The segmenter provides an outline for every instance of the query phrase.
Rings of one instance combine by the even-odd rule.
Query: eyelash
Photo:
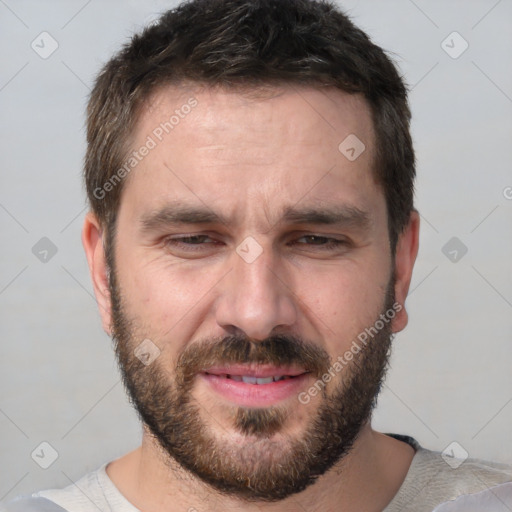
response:
[[[189,244],[184,242],[184,240],[187,240],[201,238],[209,238],[208,235],[191,235],[185,236],[172,238],[168,238],[165,242],[166,246],[172,246],[180,248],[185,248],[190,251],[197,251],[196,247],[200,249],[202,244]]]
[[[201,249],[202,243],[194,244],[186,243],[185,240],[201,238],[211,238],[207,235],[191,235],[172,238],[168,238],[165,242],[167,246],[172,246],[180,248],[184,248],[189,251],[196,251]],[[297,239],[306,238],[313,238],[329,242],[325,244],[303,244],[321,248],[321,250],[331,250],[343,246],[347,246],[348,242],[345,240],[341,240],[334,238],[318,235],[303,235]]]
[[[347,245],[347,241],[329,237],[318,235],[304,235],[298,238],[313,238],[325,241],[328,241],[328,243],[322,244],[305,244],[308,245],[312,245],[316,247],[320,247],[324,250],[333,249],[338,247]]]

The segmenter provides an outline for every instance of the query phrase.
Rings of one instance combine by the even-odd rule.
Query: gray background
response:
[[[108,337],[102,332],[79,235],[86,206],[80,178],[84,141],[84,109],[92,80],[99,67],[133,32],[175,3],[160,1],[83,1],[0,0],[0,128],[1,182],[0,189],[1,263],[0,286],[0,500],[38,489],[68,485],[91,470],[137,446],[142,430],[126,399]],[[396,339],[391,369],[373,423],[379,431],[411,434],[424,446],[442,451],[455,440],[470,456],[512,462],[512,275],[512,158],[512,4],[510,0],[437,1],[427,0],[347,1],[341,3],[378,44],[393,52],[412,90],[413,131],[418,157],[417,205],[422,216],[421,245],[408,302],[411,323]],[[60,47],[45,60],[30,47],[43,30],[51,34]],[[58,459],[45,471],[30,455],[45,440],[58,452]],[[456,30],[470,45],[457,59],[447,54],[441,43]],[[42,263],[31,250],[41,237],[49,237],[58,251]],[[452,54],[461,50],[461,40],[453,36],[446,40]],[[38,449],[40,463],[49,462],[52,451]],[[456,248],[458,261],[452,262],[445,253]],[[453,236],[459,245],[442,250]],[[461,257],[463,243],[468,253]]]

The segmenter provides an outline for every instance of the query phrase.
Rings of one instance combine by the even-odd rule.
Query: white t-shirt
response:
[[[393,434],[387,434],[412,446],[416,451],[405,479],[396,495],[383,512],[512,512],[512,465],[497,463],[469,458],[463,461],[444,457],[441,453],[424,449],[412,437]],[[33,493],[31,497],[42,497],[50,500],[70,512],[140,512],[119,491],[107,475],[105,463],[98,469],[86,475],[74,484],[62,489],[52,489]]]

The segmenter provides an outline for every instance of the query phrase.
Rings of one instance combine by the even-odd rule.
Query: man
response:
[[[88,146],[84,173],[91,209],[84,222],[83,241],[105,330],[112,335],[124,383],[145,428],[141,447],[91,473],[67,489],[42,491],[10,503],[6,510],[133,511],[387,511],[510,510],[512,506],[512,467],[468,458],[454,470],[437,452],[426,450],[410,437],[375,432],[370,418],[386,371],[393,336],[407,325],[406,299],[418,247],[419,217],[413,206],[414,156],[409,130],[409,111],[405,86],[390,59],[332,5],[305,0],[194,0],[166,14],[119,52],[99,75],[88,106]]]

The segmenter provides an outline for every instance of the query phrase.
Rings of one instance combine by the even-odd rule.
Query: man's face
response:
[[[392,256],[390,252],[384,194],[372,177],[372,163],[375,144],[369,109],[363,99],[331,90],[284,88],[274,98],[250,99],[235,92],[206,90],[191,92],[166,87],[153,96],[139,122],[131,145],[134,150],[148,144],[149,136],[155,143],[126,180],[118,216],[111,284],[113,333],[125,383],[139,413],[164,451],[185,468],[222,491],[248,499],[279,500],[306,487],[347,453],[370,413],[385,370],[392,326],[388,321],[366,345],[353,343],[393,305]],[[157,129],[178,110],[183,114],[167,134]],[[149,350],[151,364],[145,364],[136,357],[142,347]],[[198,104],[192,109],[181,109],[193,94]],[[366,148],[355,160],[360,147],[357,138]],[[348,350],[355,354],[351,360],[343,356]],[[350,136],[348,149],[340,143]],[[271,377],[286,377],[270,383]],[[333,367],[342,356],[344,363]]]

